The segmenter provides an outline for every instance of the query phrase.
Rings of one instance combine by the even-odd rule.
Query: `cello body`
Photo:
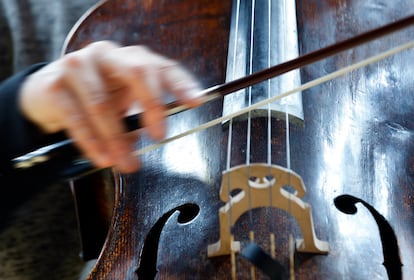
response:
[[[254,240],[281,268],[280,279],[398,279],[383,262],[389,259],[395,260],[395,255],[383,255],[384,241],[378,221],[366,206],[371,206],[392,228],[398,242],[397,264],[403,279],[409,279],[414,273],[411,263],[414,258],[414,133],[414,80],[412,76],[414,51],[407,51],[308,90],[302,93],[304,122],[287,126],[284,120],[272,119],[271,142],[272,164],[285,168],[288,156],[290,169],[301,178],[304,187],[301,196],[295,194],[297,187],[288,184],[281,186],[297,200],[309,204],[316,238],[330,245],[328,251],[320,253],[301,252],[297,246],[303,232],[289,205],[285,209],[271,204],[267,207],[253,207],[239,216],[230,230],[243,249],[250,241],[249,232],[254,231]],[[220,194],[228,153],[228,139],[232,136],[230,167],[245,164],[247,136],[253,148],[248,158],[251,163],[266,162],[267,153],[266,134],[266,118],[261,117],[251,120],[252,133],[248,137],[246,121],[235,122],[231,133],[226,125],[221,124],[175,141],[141,156],[143,167],[137,174],[114,174],[115,200],[111,225],[98,261],[88,279],[231,279],[233,270],[237,279],[269,279],[265,272],[236,252],[233,263],[230,255],[208,256],[208,246],[220,240],[220,210],[227,203]],[[65,51],[70,52],[96,40],[113,40],[125,45],[141,44],[183,63],[207,87],[222,83],[225,79],[232,7],[231,1],[208,0],[192,1],[166,0],[162,1],[125,0],[103,2],[89,11],[74,29],[65,46]],[[414,12],[411,1],[368,1],[298,0],[296,4],[299,52],[306,53],[380,26]],[[301,69],[301,82],[306,82],[401,43],[414,34],[412,28]],[[169,136],[222,116],[223,100],[217,100],[200,107],[168,118]],[[341,212],[334,204],[335,198],[345,194],[358,198],[357,212],[352,215]],[[136,144],[138,149],[152,143],[144,134]],[[289,131],[290,152],[286,151],[286,127]],[[268,236],[270,230],[275,235],[274,250]],[[228,195],[235,197],[243,191],[237,190]]]

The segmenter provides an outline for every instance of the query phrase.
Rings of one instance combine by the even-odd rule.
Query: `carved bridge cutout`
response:
[[[255,208],[268,207],[273,207],[281,209],[292,215],[296,220],[301,230],[303,239],[296,239],[296,250],[300,252],[323,254],[327,254],[329,246],[327,242],[318,239],[315,234],[310,205],[301,199],[306,194],[306,188],[300,176],[288,169],[275,165],[270,165],[262,163],[257,163],[248,165],[240,165],[223,172],[222,181],[220,192],[220,199],[227,203],[219,209],[220,237],[217,242],[208,246],[208,256],[211,257],[231,254],[232,251],[240,252],[240,241],[231,241],[231,228],[240,217],[244,213]],[[242,190],[233,196],[229,195],[236,190]],[[293,193],[286,190],[287,187],[295,189]]]

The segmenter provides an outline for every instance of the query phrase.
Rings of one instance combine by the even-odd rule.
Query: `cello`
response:
[[[115,200],[111,225],[96,266],[91,273],[89,279],[273,279],[388,279],[398,279],[383,262],[383,241],[378,220],[391,225],[397,239],[400,275],[407,280],[414,272],[410,264],[414,254],[414,225],[412,137],[414,99],[410,94],[414,85],[409,73],[413,53],[408,51],[308,90],[302,93],[303,114],[297,122],[289,123],[290,116],[257,116],[220,124],[167,144],[142,156],[143,168],[139,173],[130,175],[114,174]],[[163,1],[159,4],[152,1],[123,0],[103,2],[89,12],[74,29],[64,50],[69,52],[97,40],[111,39],[123,44],[142,44],[180,61],[196,75],[206,87],[224,82],[229,68],[228,52],[233,43],[229,40],[238,1]],[[386,3],[379,1],[298,1],[296,6],[299,53],[306,53],[386,23],[413,12],[408,0]],[[410,37],[410,31],[404,31],[301,69],[300,80],[306,82],[349,64]],[[225,109],[222,100],[216,100],[199,108],[174,115],[168,119],[170,134],[220,117]],[[250,244],[257,244],[256,253],[270,263],[270,268],[260,266],[265,262],[239,253]],[[217,241],[230,244],[230,250],[217,254],[208,251]],[[347,200],[362,205],[356,214],[353,206],[342,212],[335,207],[334,200],[342,211]],[[264,9],[265,2],[255,1],[246,10]],[[137,144],[138,149],[152,143],[144,135]],[[231,174],[238,172],[235,180],[242,178],[248,189],[240,181],[233,187]],[[311,230],[303,230],[301,218],[312,223]],[[250,208],[243,213],[238,201],[245,201]],[[311,241],[299,242],[306,232],[312,236]],[[313,241],[315,250],[299,250]],[[222,237],[220,229],[228,230],[230,241]],[[278,204],[277,195],[285,196],[285,205]],[[304,219],[299,208],[311,212]],[[220,214],[230,220],[226,225]],[[264,169],[256,163],[266,163]]]

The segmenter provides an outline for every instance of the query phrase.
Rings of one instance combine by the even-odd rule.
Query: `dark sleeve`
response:
[[[13,173],[11,166],[11,159],[48,144],[60,141],[64,138],[62,133],[50,135],[45,134],[37,127],[25,118],[20,112],[18,102],[18,96],[20,88],[24,80],[27,76],[41,68],[45,64],[37,64],[11,77],[0,84],[0,231],[7,218],[8,213],[12,213],[13,209],[40,191],[49,184],[54,182],[52,179],[46,178],[47,172],[40,173],[36,170],[31,169],[23,173]]]
[[[63,133],[50,135],[45,134],[35,125],[29,121],[20,113],[18,101],[18,96],[21,85],[27,76],[44,66],[46,64],[36,64],[21,72],[11,77],[0,84],[0,172],[6,172],[10,167],[10,160],[15,157],[24,154],[42,146],[53,142],[63,138]]]

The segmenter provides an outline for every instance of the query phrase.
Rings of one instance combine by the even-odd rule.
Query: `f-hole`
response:
[[[172,215],[178,211],[179,213],[177,220],[178,224],[184,224],[189,222],[193,220],[198,214],[200,210],[199,206],[195,204],[188,203],[177,207],[171,210],[166,213],[156,222],[147,235],[141,252],[141,256],[139,266],[136,271],[139,279],[154,279],[157,273],[157,261],[159,242],[162,231],[165,225]]]
[[[386,268],[387,274],[390,280],[402,280],[402,265],[399,253],[399,249],[397,237],[393,229],[387,220],[372,206],[363,200],[354,196],[345,194],[335,198],[334,203],[337,209],[346,214],[353,215],[357,213],[357,208],[355,204],[360,203],[366,207],[374,218],[377,224],[379,230],[382,246],[384,258],[383,264]]]

